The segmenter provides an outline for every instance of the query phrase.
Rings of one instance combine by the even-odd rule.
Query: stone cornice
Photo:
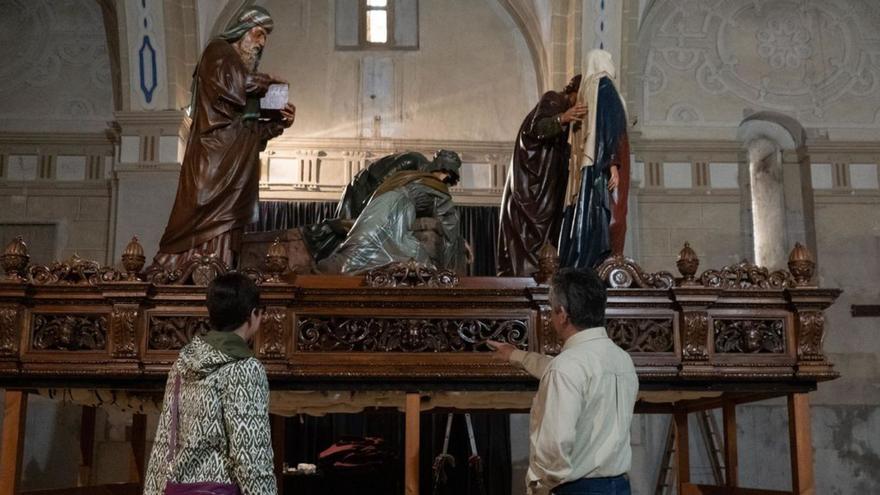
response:
[[[635,153],[686,153],[690,154],[735,153],[745,152],[742,143],[736,140],[658,140],[642,139],[637,137],[632,140],[632,148]],[[811,141],[807,140],[807,150],[809,154],[826,153],[855,154],[880,154],[880,141]]]
[[[355,137],[349,138],[313,138],[281,136],[269,143],[268,150],[279,152],[306,149],[317,149],[330,151],[367,150],[385,151],[389,152],[408,150],[428,150],[447,149],[458,152],[477,152],[510,153],[513,148],[513,141],[476,141],[428,139],[362,138]]]
[[[129,130],[151,130],[159,127],[163,135],[182,133],[189,129],[191,123],[191,119],[183,110],[164,110],[160,111],[119,111],[114,114],[117,123],[122,129],[123,133],[127,134]]]
[[[0,146],[7,147],[42,147],[46,146],[61,147],[81,146],[86,147],[102,147],[112,152],[112,148],[113,142],[111,136],[106,132],[84,133],[6,132],[0,132]]]

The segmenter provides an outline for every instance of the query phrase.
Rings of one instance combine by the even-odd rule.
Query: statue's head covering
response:
[[[606,76],[613,80],[616,80],[616,70],[614,66],[611,53],[600,49],[593,49],[588,52],[586,60],[586,79],[605,77]]]
[[[461,159],[457,152],[441,149],[436,152],[431,163],[428,167],[427,172],[440,171],[440,170],[445,171],[452,175],[454,180],[457,182],[460,177]]]
[[[267,34],[271,33],[274,26],[274,22],[269,12],[263,7],[254,5],[243,9],[231,20],[224,31],[218,36],[227,41],[233,42],[238,40],[253,28],[258,26],[263,28]]]
[[[582,76],[581,74],[577,74],[570,80],[568,84],[564,87],[562,92],[565,94],[573,93],[577,93],[580,87]]]

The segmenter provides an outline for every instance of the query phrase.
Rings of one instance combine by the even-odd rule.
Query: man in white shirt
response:
[[[522,351],[509,344],[491,341],[495,356],[525,370],[540,380],[539,389],[533,400],[530,416],[530,457],[527,478],[528,492],[532,495],[631,494],[627,474],[631,465],[630,428],[638,390],[638,380],[632,359],[607,336],[605,328],[606,291],[602,280],[591,269],[565,269],[558,272],[552,280],[550,288],[551,321],[558,336],[564,343],[561,354],[554,358],[542,354]]]

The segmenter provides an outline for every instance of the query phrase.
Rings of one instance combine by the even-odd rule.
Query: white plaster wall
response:
[[[261,69],[291,81],[291,100],[297,105],[297,123],[287,132],[298,137],[375,137],[372,131],[375,115],[381,117],[380,136],[407,139],[432,139],[506,141],[514,136],[523,117],[538,100],[534,70],[524,39],[507,13],[495,0],[423,0],[419,2],[419,49],[408,51],[335,51],[334,46],[334,1],[261,1],[273,15],[276,27],[265,50]],[[371,83],[362,83],[362,73],[378,65],[389,68]]]
[[[101,11],[96,0],[1,0],[0,5],[0,76],[0,131],[65,131],[86,132],[104,130],[112,117],[112,88],[108,52]]]
[[[876,54],[880,35],[880,4],[873,0],[784,0],[769,2],[746,0],[655,0],[649,7],[640,32],[640,91],[643,96],[639,106],[644,135],[653,138],[699,137],[728,139],[747,110],[772,110],[791,115],[805,126],[820,129],[832,139],[874,140],[880,138],[880,57]]]

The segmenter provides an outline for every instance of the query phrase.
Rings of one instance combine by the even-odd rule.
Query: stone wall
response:
[[[110,63],[100,7],[94,0],[72,0],[61,2],[49,0],[17,1],[3,1],[3,14],[0,18],[0,60],[4,61],[0,68],[0,131],[53,132],[101,131],[112,118],[113,105]]]

